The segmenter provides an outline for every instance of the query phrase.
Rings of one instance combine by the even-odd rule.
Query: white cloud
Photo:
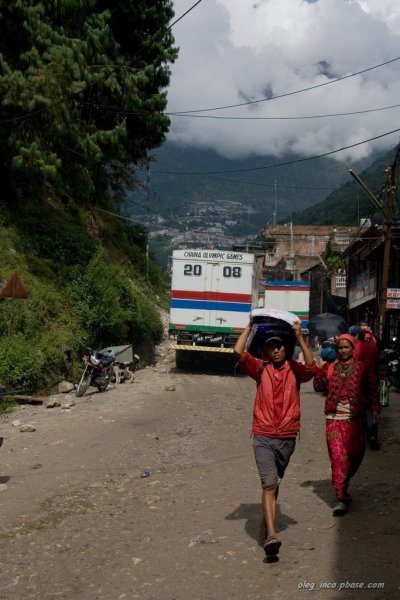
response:
[[[321,0],[310,2],[303,0],[205,0],[174,26],[173,32],[181,53],[173,66],[168,98],[168,111],[184,111],[238,104],[262,98],[271,93],[275,96],[322,84],[400,56],[400,6],[398,0]],[[213,149],[226,156],[237,156],[274,154],[280,156],[290,150],[307,156],[322,153],[370,138],[400,127],[400,108],[385,111],[325,119],[285,120],[224,120],[182,117],[173,117],[169,139],[182,143]],[[199,114],[240,117],[289,117],[361,111],[397,104],[400,100],[400,60],[349,79],[305,92],[246,106]],[[394,134],[340,154],[336,158],[367,156],[373,149],[391,148],[399,141],[400,135]],[[175,0],[174,7],[177,18],[193,5],[193,0]]]

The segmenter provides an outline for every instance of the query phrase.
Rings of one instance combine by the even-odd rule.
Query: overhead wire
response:
[[[173,27],[175,25],[189,13],[203,0],[199,0],[184,13],[171,24],[166,28],[169,29]]]
[[[220,110],[227,108],[233,108],[255,104],[272,100],[305,92],[341,81],[387,65],[400,60],[400,57],[397,57],[381,63],[333,80],[305,88],[282,94],[257,100],[241,103],[203,109],[171,111],[163,113],[169,116],[178,116],[182,117],[196,113]],[[85,91],[100,82],[110,74],[108,73],[97,80],[87,85],[79,91],[59,99],[53,103],[31,112],[21,115],[0,121],[0,125],[34,117],[41,113],[57,106],[72,98],[77,97]],[[200,0],[194,5],[176,21],[167,28],[169,29],[202,1]],[[93,68],[108,67],[117,68],[117,65],[93,65]],[[374,110],[384,110],[397,107],[397,104],[390,107],[384,107],[380,109],[371,109]],[[125,114],[139,114],[135,111],[126,111]],[[97,106],[104,107],[104,105],[95,105]],[[133,69],[139,71],[144,69]],[[314,118],[321,118],[319,115]],[[125,111],[124,108],[118,110]],[[310,117],[300,117],[304,119]],[[353,114],[359,114],[358,111]],[[199,117],[203,115],[195,115]],[[123,66],[118,68],[125,68]]]
[[[72,93],[65,97],[60,98],[54,102],[50,104],[25,114],[10,118],[1,120],[0,122],[0,126],[7,123],[16,122],[34,117],[59,105],[64,103],[68,100],[72,100],[73,98],[77,97],[84,92],[88,90],[95,85],[102,82],[110,73],[104,74],[95,81],[92,82],[77,92]],[[110,65],[104,65],[104,67],[108,67]],[[113,70],[115,67],[113,65]]]
[[[395,133],[400,132],[400,128],[398,128],[373,137],[372,137],[362,141],[319,154],[315,155],[274,164],[257,167],[237,169],[229,169],[210,171],[168,171],[164,170],[152,171],[153,174],[158,173],[163,174],[186,175],[211,175],[223,173],[248,172],[252,172],[296,164],[307,161],[332,155],[336,153],[362,145],[369,142],[374,141]]]
[[[317,115],[284,116],[262,117],[248,117],[205,115],[180,113],[165,111],[158,113],[169,117],[194,118],[220,120],[241,120],[245,121],[274,120],[299,120],[327,118],[346,116],[353,116],[359,114],[364,114],[383,111],[400,107],[400,104],[396,104],[383,107],[354,111]],[[155,114],[148,111],[132,111],[123,107],[112,106],[85,101],[80,103],[82,104],[104,109],[106,111],[120,113],[127,115],[133,115],[137,116],[149,114]]]
[[[256,104],[294,95],[336,83],[356,76],[370,71],[387,65],[400,60],[400,56],[384,62],[344,76],[325,82],[290,92],[263,98],[256,100],[240,103],[222,106],[188,110],[184,111],[180,110],[172,111],[181,114],[188,114],[193,113],[208,112]]]
[[[54,102],[48,105],[18,116],[7,119],[0,120],[0,125],[6,124],[12,122],[16,122],[34,117],[59,105],[78,96],[109,76],[109,72],[97,80],[87,85],[79,91],[60,98]],[[88,65],[88,68],[106,68],[111,67],[113,71],[117,68],[121,69],[126,68],[132,71],[138,72],[144,69],[142,68],[134,68],[126,67],[123,65]],[[198,0],[197,2],[175,21],[166,28],[168,30],[170,29],[196,7],[202,0]]]
[[[318,115],[283,116],[261,117],[243,117],[210,115],[190,114],[170,112],[164,112],[165,115],[173,117],[196,118],[220,120],[244,120],[248,121],[255,120],[300,120],[311,119],[328,118],[346,116],[351,116],[382,111],[400,107],[400,104],[397,104],[388,106],[371,109],[369,109],[339,113],[335,113]]]

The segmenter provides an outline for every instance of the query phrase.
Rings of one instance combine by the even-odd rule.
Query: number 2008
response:
[[[184,276],[202,276],[202,265],[198,264],[185,264],[184,267]],[[227,266],[223,266],[223,277],[228,278],[232,277],[235,278],[241,278],[241,267],[237,266],[235,267]]]

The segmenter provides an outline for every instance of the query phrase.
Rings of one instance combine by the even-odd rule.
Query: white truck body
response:
[[[231,352],[237,338],[248,323],[250,311],[258,306],[259,284],[259,268],[254,254],[220,250],[174,250],[172,258],[172,272],[169,333],[175,340],[173,348],[178,350]]]
[[[307,329],[309,318],[310,286],[309,282],[299,281],[267,281],[265,284],[265,291],[264,304],[265,308],[283,310],[290,312],[296,315],[301,323],[302,329]]]

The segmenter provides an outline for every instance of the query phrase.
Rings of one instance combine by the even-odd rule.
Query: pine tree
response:
[[[65,204],[101,204],[109,206],[118,201],[123,189],[134,184],[134,168],[147,163],[147,151],[163,142],[169,126],[169,120],[162,112],[166,105],[166,90],[170,78],[169,65],[176,59],[177,51],[168,25],[173,15],[172,2],[168,0],[109,1],[105,0],[0,0],[0,175],[2,183],[0,194],[4,202],[10,203],[30,198],[61,201]]]

